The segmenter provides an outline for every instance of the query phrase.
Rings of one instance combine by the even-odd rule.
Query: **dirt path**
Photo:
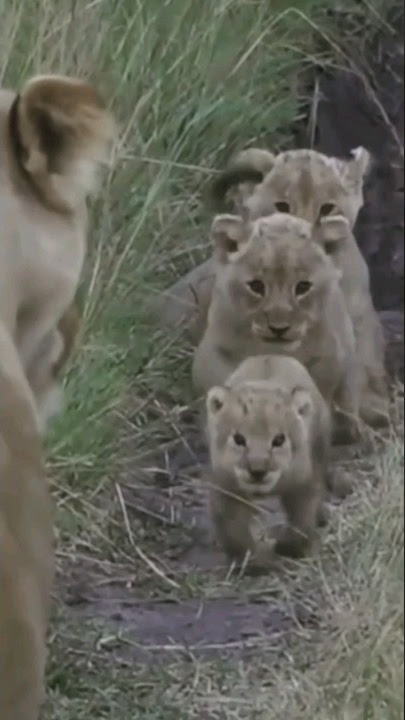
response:
[[[118,655],[153,662],[173,651],[194,655],[215,655],[245,654],[260,646],[280,651],[299,629],[309,624],[313,627],[317,622],[318,613],[322,610],[299,583],[291,585],[291,578],[284,575],[283,569],[260,579],[230,577],[225,557],[213,544],[207,506],[207,488],[201,475],[206,461],[206,451],[197,432],[190,433],[190,423],[187,419],[188,434],[155,457],[143,469],[135,468],[121,480],[122,495],[128,522],[134,533],[142,537],[142,558],[132,549],[133,563],[100,562],[90,557],[80,559],[64,568],[59,580],[61,599],[70,617],[99,622],[108,634],[125,636],[125,642],[119,645]],[[372,483],[375,460],[369,453],[365,458],[363,448],[336,449],[336,472],[349,474],[357,479],[365,477]],[[270,528],[283,523],[283,515],[276,500],[265,508],[265,524]],[[284,590],[286,581],[289,586],[288,598]],[[334,502],[333,512],[342,512]],[[326,535],[334,529],[325,530]]]

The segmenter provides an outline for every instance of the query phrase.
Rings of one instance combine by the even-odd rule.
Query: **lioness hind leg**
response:
[[[10,542],[0,533],[3,565],[1,596],[2,603],[1,616],[1,628],[2,638],[1,643],[3,670],[1,675],[2,681],[0,700],[0,717],[6,720],[37,720],[40,708],[44,698],[44,674],[46,654],[45,630],[43,620],[43,611],[38,601],[38,589],[36,581],[18,561],[22,559],[9,555]]]

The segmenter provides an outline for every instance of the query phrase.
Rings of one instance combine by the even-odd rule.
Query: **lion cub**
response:
[[[336,404],[340,411],[339,418],[341,441],[351,440],[358,413],[359,384],[353,327],[349,317],[339,283],[339,273],[318,243],[312,241],[312,228],[307,222],[279,213],[246,224],[240,217],[228,215],[218,216],[213,220],[212,233],[216,255],[221,266],[218,271],[205,334],[195,352],[193,366],[193,379],[196,389],[205,393],[214,385],[223,384],[227,378],[246,357],[265,354],[282,354],[296,357],[307,368],[329,406]]]
[[[360,147],[352,152],[352,159],[346,160],[331,158],[313,150],[302,149],[283,152],[276,156],[267,151],[253,148],[244,151],[237,156],[231,166],[213,183],[212,192],[216,205],[221,206],[227,193],[231,192],[233,203],[239,212],[247,211],[251,220],[277,212],[284,212],[305,219],[312,224],[324,227],[317,237],[335,264],[342,271],[341,284],[345,300],[353,323],[359,360],[362,371],[360,414],[363,420],[372,427],[386,426],[389,421],[389,405],[384,365],[384,338],[382,328],[371,298],[368,267],[360,251],[352,231],[359,211],[363,204],[363,181],[370,165],[370,155],[364,148]],[[260,181],[254,182],[254,175],[262,177]]]
[[[365,148],[359,147],[352,151],[352,157],[346,160],[330,157],[311,149],[288,150],[275,155],[267,150],[256,148],[250,148],[238,154],[228,168],[213,181],[210,192],[211,200],[217,211],[222,209],[226,197],[230,191],[234,208],[240,211],[248,205],[252,217],[264,216],[274,212],[285,212],[307,220],[312,224],[322,217],[334,215],[342,215],[348,219],[351,228],[353,228],[359,211],[363,204],[363,183],[371,163],[371,156]]]
[[[244,361],[222,387],[211,388],[206,398],[207,424],[211,463],[211,507],[214,527],[220,544],[231,559],[240,562],[250,553],[250,565],[257,568],[270,566],[273,553],[270,544],[256,542],[252,532],[252,521],[259,508],[256,504],[268,497],[279,496],[287,516],[288,525],[275,547],[276,553],[297,558],[308,551],[313,541],[317,525],[326,524],[324,501],[327,482],[327,465],[330,442],[330,417],[328,409],[319,392],[304,367],[295,359],[276,355],[269,357],[254,357]]]

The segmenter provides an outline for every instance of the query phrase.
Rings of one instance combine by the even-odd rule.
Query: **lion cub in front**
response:
[[[317,526],[326,523],[324,502],[327,485],[328,457],[330,445],[331,423],[328,407],[302,364],[293,358],[273,355],[249,358],[243,362],[222,387],[212,387],[206,398],[207,426],[211,464],[211,506],[213,522],[217,538],[230,559],[241,563],[249,552],[249,566],[258,570],[270,567],[275,554],[270,542],[256,542],[252,530],[253,518],[260,508],[257,504],[270,496],[278,496],[287,515],[288,525],[275,545],[275,553],[297,558],[307,553],[314,539]]]

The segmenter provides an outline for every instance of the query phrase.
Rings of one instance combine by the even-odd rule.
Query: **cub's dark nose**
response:
[[[290,326],[269,326],[269,328],[274,336],[279,339],[282,339],[286,334],[290,328]]]
[[[258,483],[262,482],[265,478],[266,472],[265,470],[251,470],[250,472],[253,482]]]

